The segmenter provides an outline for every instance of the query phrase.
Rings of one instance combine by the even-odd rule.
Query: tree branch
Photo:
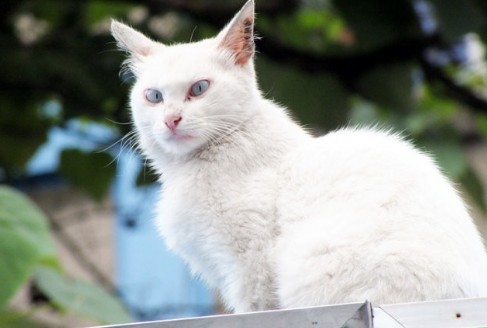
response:
[[[193,17],[220,27],[227,23],[232,16],[244,5],[244,0],[228,0],[224,1],[216,0],[148,0],[146,3],[152,13],[159,13],[164,11],[171,10],[189,14]],[[274,15],[278,13],[293,12],[300,4],[300,0],[267,0],[256,2],[256,12],[265,15]]]
[[[437,42],[435,37],[420,39],[406,38],[373,50],[369,52],[364,52],[348,55],[339,56],[319,55],[289,47],[275,41],[271,38],[264,37],[258,44],[258,51],[274,61],[295,66],[300,68],[312,74],[322,72],[330,73],[334,75],[353,91],[356,91],[355,84],[358,78],[369,71],[381,66],[386,66],[392,64],[414,60],[419,60],[425,48],[429,47]]]
[[[363,52],[350,55],[336,56],[320,55],[290,47],[279,42],[272,36],[262,38],[258,43],[257,48],[259,52],[276,62],[294,66],[310,73],[326,72],[334,75],[349,91],[358,93],[357,82],[360,77],[369,71],[381,66],[411,61],[419,63],[430,80],[441,83],[450,97],[468,106],[477,112],[487,113],[487,100],[465,86],[459,85],[439,67],[435,66],[424,58],[425,49],[434,47],[445,48],[445,43],[440,34],[422,38],[405,38],[367,52]],[[195,18],[217,26],[223,25],[239,8],[241,1],[228,1],[224,3],[217,1],[199,0],[195,1],[183,0],[149,0],[149,6],[153,12],[164,10],[173,10],[188,13]],[[296,9],[299,4],[298,0],[270,0],[258,2],[257,12],[264,15],[271,15],[284,12],[290,12]]]
[[[477,94],[466,86],[459,84],[451,77],[440,67],[436,66],[423,57],[420,62],[423,70],[425,73],[427,78],[433,81],[439,81],[445,88],[445,92],[452,98],[468,106],[475,112],[483,113],[487,113],[487,99]]]
[[[422,39],[403,39],[368,52],[351,55],[339,56],[315,55],[311,53],[291,48],[274,41],[273,38],[265,38],[257,44],[259,51],[274,61],[286,64],[290,64],[311,73],[325,72],[333,74],[338,79],[352,92],[359,92],[356,87],[356,80],[369,71],[381,66],[410,61],[419,62],[427,77],[432,81],[437,81],[442,84],[450,97],[468,106],[476,112],[487,113],[487,99],[480,96],[466,86],[461,85],[454,81],[452,77],[448,76],[441,67],[436,66],[427,60],[424,55],[426,49],[434,47],[443,47],[444,43],[438,35]]]

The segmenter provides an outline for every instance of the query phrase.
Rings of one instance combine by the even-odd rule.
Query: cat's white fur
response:
[[[181,256],[210,286],[219,290],[228,307],[238,312],[368,300],[378,303],[389,303],[465,297],[487,296],[487,257],[480,236],[459,195],[431,158],[397,135],[371,128],[346,128],[315,139],[297,125],[281,107],[263,97],[258,89],[253,64],[253,2],[249,1],[217,37],[193,43],[167,46],[154,42],[122,23],[112,22],[112,32],[121,48],[129,52],[129,66],[137,78],[131,93],[131,108],[140,146],[161,176],[162,192],[157,214],[157,224],[169,247]],[[187,96],[193,82],[203,79],[211,82],[208,90],[199,97]],[[155,105],[145,100],[144,91],[149,88],[160,90],[165,99]],[[182,118],[174,133],[165,124],[170,116],[178,115]]]

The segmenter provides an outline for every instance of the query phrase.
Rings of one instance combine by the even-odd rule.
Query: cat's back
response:
[[[366,218],[367,225],[382,224],[383,219],[392,224],[405,219],[416,222],[417,217],[430,217],[425,224],[448,226],[450,222],[468,227],[472,225],[471,220],[460,196],[451,183],[441,171],[431,156],[419,150],[412,144],[399,135],[373,128],[348,128],[335,131],[321,137],[312,139],[290,155],[283,165],[282,173],[286,182],[285,190],[292,190],[292,193],[283,193],[308,209],[303,217],[295,217],[299,219],[305,219],[320,211],[348,211],[359,214],[365,211],[375,212],[374,216]],[[359,225],[364,221],[358,214],[348,220],[356,220]]]
[[[425,192],[423,185],[429,185],[435,189],[435,195],[444,191],[446,195],[437,195],[441,198],[457,196],[447,179],[442,175],[431,157],[420,151],[398,134],[394,134],[384,130],[369,128],[346,128],[334,131],[305,143],[289,155],[282,166],[282,173],[293,186],[293,190],[299,190],[303,192],[303,199],[308,194],[320,195],[320,202],[327,199],[332,200],[349,202],[352,197],[365,205],[380,202],[394,202],[398,196],[404,199],[407,194],[413,196],[420,191]]]
[[[376,129],[342,129],[312,140],[290,155],[282,168],[282,190],[278,205],[283,231],[276,253],[287,256],[277,256],[278,270],[281,281],[296,281],[300,277],[306,284],[327,286],[325,290],[301,291],[305,286],[293,283],[281,285],[281,297],[287,306],[300,306],[367,299],[382,303],[412,301],[440,298],[487,295],[487,283],[480,281],[487,273],[487,258],[479,235],[460,197],[429,156],[421,152],[400,136]],[[313,262],[314,270],[305,278],[299,268]],[[298,303],[303,294],[314,295],[314,302]],[[355,290],[353,294],[346,293]]]

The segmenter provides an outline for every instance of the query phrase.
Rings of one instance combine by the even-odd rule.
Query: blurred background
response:
[[[68,327],[204,315],[221,311],[218,296],[191,277],[183,263],[166,250],[153,225],[153,210],[158,188],[153,175],[135,149],[127,103],[130,77],[118,75],[123,58],[109,34],[110,17],[116,18],[167,44],[205,38],[215,35],[243,4],[245,0],[158,0],[130,1],[19,0],[0,3],[0,327]],[[349,125],[379,125],[400,131],[421,148],[432,154],[469,202],[479,228],[486,236],[487,136],[487,64],[485,54],[487,35],[487,2],[482,0],[257,0],[257,70],[262,91],[267,97],[287,106],[298,120],[317,133]]]

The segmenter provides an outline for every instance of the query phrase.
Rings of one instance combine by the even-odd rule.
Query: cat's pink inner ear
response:
[[[254,23],[254,6],[253,1],[248,1],[246,5],[241,10],[234,18],[223,32],[226,32],[219,46],[229,50],[233,53],[236,65],[245,65],[253,55],[255,46],[254,41],[253,29]]]

